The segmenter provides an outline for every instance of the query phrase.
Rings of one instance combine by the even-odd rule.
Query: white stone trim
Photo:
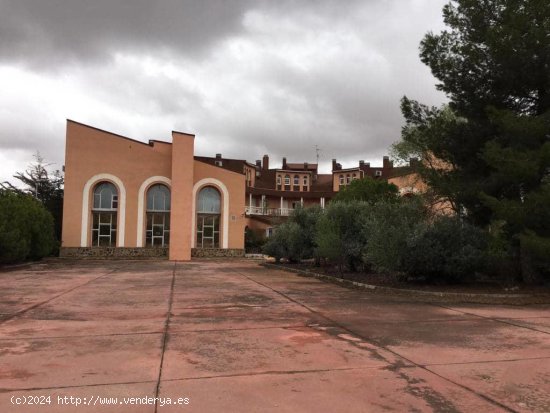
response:
[[[222,237],[222,248],[228,248],[228,244],[229,212],[229,193],[226,186],[220,181],[214,178],[204,178],[196,183],[193,188],[192,199],[192,219],[191,244],[194,249],[196,245],[196,196],[199,189],[205,186],[212,185],[218,188],[223,193],[223,209],[222,214],[223,218]]]
[[[117,177],[113,175],[105,173],[102,173],[94,176],[87,181],[83,190],[81,228],[81,247],[88,247],[88,231],[90,208],[89,198],[92,186],[101,181],[110,181],[116,185],[119,193],[117,217],[118,215],[117,238],[117,247],[124,247],[125,231],[125,226],[126,192],[123,182]]]
[[[138,194],[137,226],[137,234],[136,247],[143,247],[144,216],[145,214],[145,192],[147,188],[155,184],[159,183],[163,183],[167,185],[171,189],[171,179],[163,176],[154,176],[145,180],[140,187]]]

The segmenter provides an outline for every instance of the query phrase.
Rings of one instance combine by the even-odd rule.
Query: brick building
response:
[[[70,120],[67,124],[65,166],[65,191],[61,256],[156,256],[167,255],[174,260],[188,260],[193,256],[213,256],[242,255],[244,248],[244,232],[247,227],[269,236],[274,225],[284,219],[298,206],[326,205],[342,187],[366,176],[393,181],[399,186],[410,181],[403,178],[411,174],[411,167],[394,167],[388,157],[384,157],[381,168],[359,160],[357,167],[343,168],[334,158],[330,174],[320,174],[316,163],[290,163],[284,157],[280,168],[271,168],[268,154],[254,163],[238,159],[228,159],[219,154],[214,157],[194,156],[194,135],[172,131],[172,143],[153,140],[144,143]],[[410,184],[401,191],[416,191],[416,187]]]

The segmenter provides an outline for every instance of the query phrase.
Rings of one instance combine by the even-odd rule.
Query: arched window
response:
[[[308,178],[309,177],[305,176],[303,178],[303,185],[306,186],[308,185]]]
[[[197,213],[196,220],[197,224],[196,243],[196,248],[219,248],[219,242],[220,236],[219,232],[221,212],[221,196],[218,190],[213,187],[206,186],[200,191],[197,197]]]
[[[299,185],[299,177],[298,175],[294,175],[293,185]]]
[[[344,177],[345,176],[341,175],[339,177],[339,183],[340,185],[344,185]]]
[[[92,217],[92,246],[105,246],[107,247],[116,245],[117,218],[118,200],[118,193],[116,188],[111,182],[100,182],[94,189],[93,194]]]
[[[169,245],[170,229],[170,214],[171,202],[170,191],[165,185],[159,184],[155,184],[148,189],[147,194],[147,207],[146,242],[146,246],[150,247],[154,246],[163,247]]]
[[[346,177],[346,184],[349,184],[351,182],[351,178],[350,174],[347,174]]]

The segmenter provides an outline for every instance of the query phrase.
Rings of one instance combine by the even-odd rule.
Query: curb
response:
[[[363,283],[355,281],[347,280],[307,270],[291,268],[281,265],[265,262],[259,265],[269,268],[272,268],[294,273],[303,276],[312,277],[340,285],[356,288],[375,293],[418,299],[425,301],[439,302],[466,303],[493,304],[517,305],[538,304],[550,304],[550,295],[522,294],[494,294],[472,293],[448,292],[425,291],[421,290],[395,288]]]

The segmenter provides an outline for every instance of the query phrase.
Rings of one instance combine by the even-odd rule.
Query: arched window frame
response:
[[[165,247],[169,245],[170,235],[170,221],[171,199],[171,192],[169,187],[163,183],[156,183],[149,186],[146,193],[146,247]],[[163,195],[162,201],[152,192],[158,190],[157,194]],[[161,205],[156,205],[158,201]]]
[[[222,195],[219,189],[213,186],[207,185],[198,190],[195,201],[196,205],[196,237],[195,244],[197,248],[219,248],[221,244],[220,234],[222,205]],[[206,194],[216,195],[216,199],[202,199],[201,196],[211,196]]]
[[[116,247],[118,224],[118,215],[119,191],[116,185],[110,181],[100,180],[94,184],[92,191],[91,220],[91,245],[94,247]]]

